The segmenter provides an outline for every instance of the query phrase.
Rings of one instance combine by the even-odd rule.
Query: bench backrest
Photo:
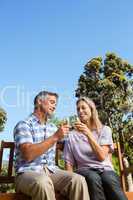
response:
[[[128,190],[127,181],[127,176],[129,173],[133,174],[133,165],[129,167],[125,167],[124,164],[123,157],[124,159],[124,154],[121,149],[120,144],[119,142],[118,142],[114,144],[115,149],[117,152],[118,159],[120,172],[121,183],[122,187],[125,192]]]
[[[1,142],[0,153],[0,183],[12,183],[14,182],[13,169],[14,152],[14,142],[7,142],[3,141]],[[3,158],[4,149],[9,149],[9,157],[7,171],[7,175],[1,175],[2,170]]]

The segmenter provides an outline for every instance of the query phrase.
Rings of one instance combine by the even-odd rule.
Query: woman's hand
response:
[[[91,136],[92,134],[91,130],[87,127],[87,125],[81,122],[76,122],[74,126],[74,127],[77,131],[81,132],[85,135],[87,136]]]

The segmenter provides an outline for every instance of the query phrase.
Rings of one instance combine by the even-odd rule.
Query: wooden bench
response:
[[[14,153],[14,146],[15,148],[14,142],[6,142],[2,141],[1,143],[0,152],[0,184],[8,183],[12,183],[12,185],[15,181],[15,176],[13,174],[13,169]],[[31,200],[31,198],[30,197],[25,195],[21,193],[0,193],[0,200]],[[9,158],[7,170],[7,175],[1,175],[2,169],[2,165],[4,149],[9,149]],[[56,200],[65,200],[67,199],[63,197],[63,196],[58,193],[54,194],[56,195]]]
[[[14,150],[14,142],[6,142],[2,141],[1,143],[0,154],[0,184],[3,183],[14,183],[15,178],[13,174],[13,168]],[[133,166],[130,167],[125,169],[123,163],[123,156],[121,152],[120,144],[119,143],[115,143],[117,144],[114,144],[115,150],[116,153],[118,158],[120,171],[121,184],[124,192],[125,192],[128,198],[128,200],[133,200],[133,192],[128,192],[127,190],[126,177],[129,172],[133,173]],[[31,198],[23,194],[15,193],[0,193],[0,200],[31,200]],[[2,168],[3,153],[4,149],[10,149],[9,158],[8,166],[7,175],[2,176],[1,174]],[[60,144],[57,144],[56,153],[56,161],[57,165],[60,157],[60,152],[62,152],[64,147],[62,143],[58,143]],[[58,193],[56,193],[56,199],[59,200],[66,200],[65,198]]]

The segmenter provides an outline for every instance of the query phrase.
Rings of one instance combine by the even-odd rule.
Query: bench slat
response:
[[[133,192],[126,192],[126,197],[127,195],[128,200],[133,200]]]
[[[0,193],[0,200],[31,200],[31,198],[23,194],[15,193]]]
[[[14,183],[15,177],[14,176],[8,177],[4,176],[0,176],[0,183]]]

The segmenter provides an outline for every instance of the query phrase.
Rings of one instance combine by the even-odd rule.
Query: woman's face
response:
[[[77,107],[77,113],[79,118],[81,122],[85,123],[90,120],[91,116],[91,110],[89,106],[86,102],[81,100],[81,101],[78,102]]]

